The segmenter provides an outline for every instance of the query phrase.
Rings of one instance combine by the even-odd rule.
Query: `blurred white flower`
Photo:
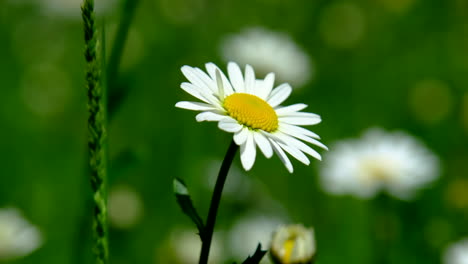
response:
[[[282,264],[306,264],[311,263],[316,253],[316,246],[313,228],[306,228],[301,224],[296,224],[292,225],[282,226],[277,229],[273,235],[270,253],[275,263]]]
[[[336,144],[324,160],[321,172],[321,181],[325,190],[334,194],[349,194],[364,198],[370,198],[383,189],[399,199],[408,199],[412,197],[417,189],[421,188],[433,181],[439,176],[439,159],[418,140],[403,132],[388,133],[378,129],[371,129],[360,139],[343,141]]]
[[[52,17],[65,18],[77,19],[81,19],[81,4],[84,2],[81,0],[29,0],[30,2],[35,3],[39,6],[39,8],[43,15]],[[117,0],[101,0],[99,1],[95,1],[95,9],[98,15],[99,14],[108,12],[111,8],[115,7],[118,2]]]
[[[170,250],[173,255],[174,259],[170,263],[176,262],[174,263],[187,264],[194,264],[198,263],[201,247],[201,240],[198,234],[198,231],[194,229],[187,229],[183,230],[177,230],[172,232],[170,236]],[[222,262],[223,252],[223,246],[221,236],[219,232],[215,232],[213,236],[210,252],[209,262],[207,263],[213,264],[217,264]]]
[[[11,208],[0,209],[0,261],[22,257],[28,255],[42,245],[42,237],[40,231],[26,220],[17,209]]]
[[[443,256],[443,263],[446,264],[468,264],[468,238],[466,238],[462,240],[450,245],[449,246],[446,250]]]
[[[262,249],[267,249],[271,242],[272,235],[277,228],[285,223],[285,220],[277,216],[255,214],[251,215],[248,215],[238,220],[233,226],[229,233],[228,242],[228,248],[233,255],[232,257],[237,260],[242,261],[254,253],[259,243],[262,245]],[[265,256],[261,262],[263,264],[270,263],[269,259]]]
[[[250,64],[259,72],[263,75],[271,72],[275,73],[280,81],[288,82],[296,86],[302,86],[311,79],[314,71],[309,58],[305,51],[294,42],[291,37],[283,33],[271,31],[260,27],[256,28],[250,28],[246,29],[239,34],[229,35],[222,41],[221,50],[223,58],[227,61],[236,61],[241,65]]]
[[[110,224],[118,228],[124,229],[133,227],[140,220],[143,213],[143,207],[140,195],[132,188],[126,185],[121,185],[112,188],[109,193],[108,204],[108,212]]]

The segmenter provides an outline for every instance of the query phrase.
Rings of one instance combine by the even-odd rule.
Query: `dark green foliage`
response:
[[[254,254],[253,255],[248,257],[242,264],[256,264],[260,263],[260,262],[267,252],[268,251],[262,250],[261,244],[258,244],[258,245]]]
[[[198,229],[201,240],[203,241],[204,227],[203,221],[197,212],[188,193],[180,193],[176,186],[183,187],[186,191],[187,189],[185,183],[180,179],[176,178],[175,180],[174,178],[174,193],[176,197],[177,202],[184,213],[185,214],[194,222]]]

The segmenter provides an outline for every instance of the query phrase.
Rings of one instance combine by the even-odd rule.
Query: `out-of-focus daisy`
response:
[[[443,263],[446,264],[468,264],[468,238],[466,238],[449,246],[446,250],[443,256]]]
[[[202,101],[203,102],[190,102],[184,101],[176,103],[176,107],[202,112],[195,117],[198,122],[207,121],[216,121],[220,129],[234,134],[234,140],[241,150],[241,161],[245,170],[250,170],[255,162],[257,145],[267,158],[271,158],[274,152],[278,155],[289,171],[293,172],[293,166],[284,151],[308,166],[310,162],[304,152],[317,159],[321,160],[320,154],[301,141],[302,140],[326,149],[328,148],[318,141],[319,135],[299,126],[303,125],[314,125],[321,122],[320,116],[311,113],[299,112],[308,106],[304,104],[296,104],[285,107],[280,106],[289,96],[292,91],[291,85],[284,83],[273,89],[275,75],[271,73],[266,76],[264,80],[256,80],[253,68],[248,64],[245,69],[245,78],[236,63],[230,62],[228,66],[229,79],[212,63],[206,63],[207,74],[200,69],[187,66],[182,66],[182,72],[191,83],[183,82],[180,87],[188,93]]]
[[[248,256],[253,254],[259,243],[261,243],[263,249],[269,248],[271,241],[272,235],[278,227],[285,224],[285,220],[277,216],[257,214],[249,214],[239,219],[233,226],[229,233],[227,242],[230,253],[232,253],[234,259],[241,260],[245,259]],[[261,264],[270,263],[267,257],[263,257]]]
[[[39,8],[41,13],[46,16],[51,17],[63,18],[68,19],[81,19],[81,10],[80,8],[83,1],[81,0],[22,0],[21,3],[28,3],[36,4]],[[98,14],[105,13],[115,6],[119,2],[116,0],[104,0],[100,1],[95,1],[96,10]],[[16,2],[18,0],[9,0],[12,2]]]
[[[3,209],[0,209],[0,260],[7,260],[26,256],[38,248],[42,243],[42,237],[38,229],[25,220],[19,211],[13,208],[7,208]]]
[[[229,35],[223,41],[221,47],[222,55],[226,61],[236,61],[241,64],[250,64],[263,74],[271,72],[275,72],[280,80],[292,83],[296,86],[302,86],[309,80],[314,73],[310,60],[306,52],[295,43],[290,36],[258,27],[246,29],[239,34]]]
[[[412,197],[416,190],[423,187],[437,178],[439,174],[439,159],[419,141],[404,132],[387,133],[379,129],[371,129],[361,139],[341,141],[333,147],[333,151],[328,154],[322,167],[321,176],[321,182],[326,190],[335,194],[350,194],[365,198],[370,198],[383,189],[399,199],[408,199]]]
[[[306,264],[311,263],[316,253],[316,249],[314,231],[312,228],[306,228],[300,224],[293,224],[295,225],[282,226],[277,229],[273,235],[270,253],[274,262],[278,264]]]

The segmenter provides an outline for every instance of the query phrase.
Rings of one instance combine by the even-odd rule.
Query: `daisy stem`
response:
[[[218,210],[222,192],[227,176],[228,172],[238,148],[237,144],[232,140],[226,154],[221,166],[215,186],[211,200],[208,216],[205,228],[203,234],[201,234],[202,240],[202,245],[200,257],[199,264],[207,264],[208,260],[211,243]]]
[[[82,15],[84,27],[86,69],[86,84],[88,99],[88,140],[89,164],[92,192],[93,190],[93,225],[94,241],[93,250],[97,264],[104,264],[108,263],[108,242],[106,184],[106,180],[107,168],[105,146],[106,136],[106,115],[105,96],[103,86],[101,82],[101,62],[98,53],[98,49],[99,45],[96,27],[94,7],[94,0],[84,0],[82,7]]]

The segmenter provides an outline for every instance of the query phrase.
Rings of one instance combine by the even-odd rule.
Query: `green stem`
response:
[[[95,23],[94,0],[84,0],[82,7],[82,15],[84,26],[85,52],[86,68],[86,84],[88,99],[88,140],[89,160],[91,183],[93,194],[93,221],[94,243],[93,250],[97,264],[104,264],[108,263],[108,235],[107,220],[106,177],[107,170],[106,165],[105,141],[106,139],[106,120],[104,97],[104,92],[101,85],[101,69],[100,61],[98,57],[98,47],[97,32]]]
[[[212,197],[211,201],[207,220],[206,225],[204,231],[202,235],[202,247],[199,262],[199,264],[207,264],[208,260],[211,243],[218,210],[222,192],[227,176],[228,172],[238,148],[234,141],[231,142],[221,166],[215,186]]]

